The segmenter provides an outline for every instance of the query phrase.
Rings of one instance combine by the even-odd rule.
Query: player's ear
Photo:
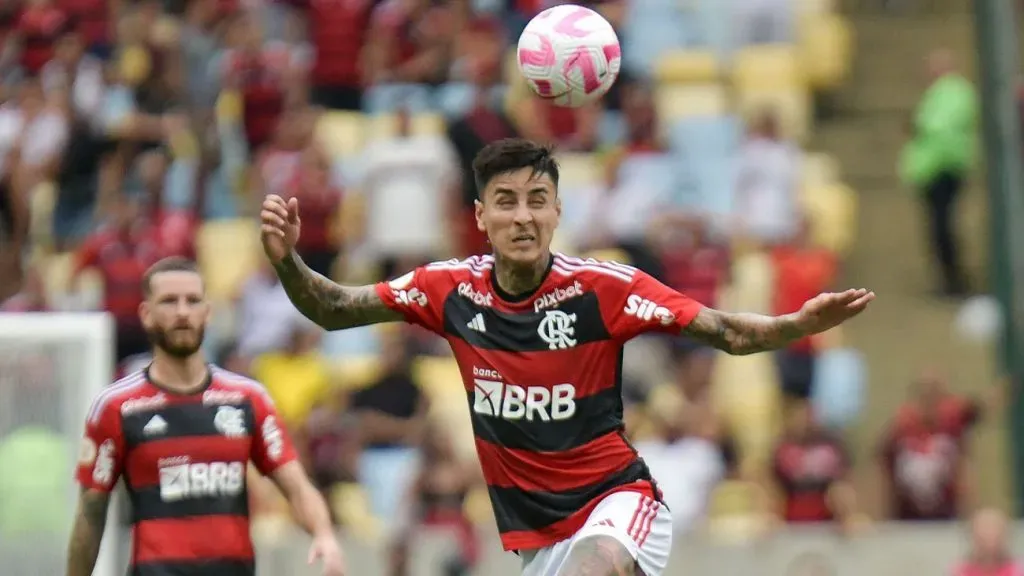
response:
[[[481,200],[477,199],[478,200],[474,200],[475,216],[477,229],[481,232],[486,232],[486,227],[484,223],[483,218],[484,206]]]
[[[139,305],[138,310],[140,320],[143,326],[148,329],[151,325],[151,307],[148,301],[148,299],[144,299]]]
[[[560,196],[556,195],[555,197],[554,206],[556,214],[560,220],[562,213],[562,204]]]

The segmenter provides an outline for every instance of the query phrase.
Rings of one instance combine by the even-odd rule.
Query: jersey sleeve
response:
[[[123,468],[125,445],[120,420],[120,413],[116,402],[103,402],[102,395],[94,403],[87,418],[76,467],[76,479],[82,488],[106,492],[110,492],[120,478]]]
[[[678,335],[696,316],[704,306],[700,303],[666,286],[645,272],[633,268],[631,281],[626,282],[618,278],[607,278],[599,295],[602,301],[602,310],[611,337],[624,341],[646,332],[660,332]]]
[[[434,333],[444,335],[444,301],[453,284],[451,266],[460,266],[456,261],[449,263],[445,262],[426,265],[393,280],[379,283],[375,287],[378,295],[386,307],[402,314],[406,322],[420,326]]]
[[[250,457],[254,465],[263,475],[268,476],[281,466],[297,459],[297,455],[293,442],[284,426],[270,397],[263,393],[253,394],[252,399],[254,414],[255,427]]]

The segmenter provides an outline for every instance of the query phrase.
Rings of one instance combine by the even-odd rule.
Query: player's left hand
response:
[[[823,293],[806,302],[798,313],[798,324],[804,334],[808,335],[820,333],[834,327],[864,311],[869,304],[875,297],[874,292],[863,289],[852,289],[837,293]]]
[[[308,561],[310,565],[314,564],[318,560],[322,562],[324,576],[343,576],[343,557],[340,546],[333,535],[316,536],[310,547]]]

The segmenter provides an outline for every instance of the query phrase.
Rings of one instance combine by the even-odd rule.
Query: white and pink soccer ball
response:
[[[579,6],[567,4],[553,7],[541,12],[530,21],[519,39],[517,53],[520,72],[537,95],[560,106],[578,107],[596,100],[605,94],[615,82],[621,68],[621,47],[611,24],[595,11]]]

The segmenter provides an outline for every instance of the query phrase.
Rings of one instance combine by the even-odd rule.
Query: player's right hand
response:
[[[291,198],[287,201],[275,194],[268,194],[263,202],[260,215],[261,221],[261,238],[264,249],[271,262],[276,263],[285,258],[293,249],[299,237],[300,231],[300,223],[298,202],[297,198]]]
[[[323,576],[344,576],[344,565],[341,549],[336,539],[333,535],[315,536],[308,555],[308,563],[311,565],[318,561],[322,562],[323,570]]]

